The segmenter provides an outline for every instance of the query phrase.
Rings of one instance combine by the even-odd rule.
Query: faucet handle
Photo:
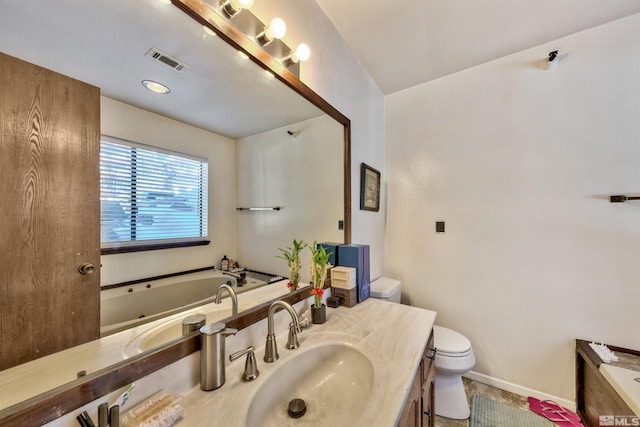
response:
[[[234,353],[229,356],[229,360],[232,362],[246,354],[247,355],[244,372],[242,378],[245,381],[249,381],[253,380],[257,378],[259,374],[255,357],[255,350],[253,346],[249,346],[249,347],[243,350],[238,351]]]
[[[299,341],[298,343],[297,333],[302,331],[295,327],[295,326],[293,322],[291,322],[289,326],[289,330],[288,339],[286,346],[287,349],[295,349],[299,347]]]

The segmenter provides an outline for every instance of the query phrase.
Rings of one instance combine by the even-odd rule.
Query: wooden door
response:
[[[0,53],[0,370],[95,339],[99,336],[100,251],[99,246],[99,107],[99,89],[84,83]],[[77,268],[84,263],[94,264],[96,271],[92,274],[81,274]]]

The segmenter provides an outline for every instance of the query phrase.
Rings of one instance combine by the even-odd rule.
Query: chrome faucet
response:
[[[292,328],[294,331],[301,332],[298,316],[297,314],[290,304],[283,301],[275,301],[270,306],[268,312],[268,334],[266,340],[264,361],[268,363],[273,363],[279,358],[274,330],[274,314],[279,308],[283,308],[288,311],[292,319],[293,324]]]
[[[228,284],[223,284],[218,288],[214,302],[217,304],[221,304],[221,299],[222,291],[225,290],[228,292],[232,300],[232,315],[236,315],[238,312],[238,302],[237,295],[231,286],[227,285]]]

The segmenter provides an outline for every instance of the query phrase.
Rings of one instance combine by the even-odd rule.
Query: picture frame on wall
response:
[[[363,210],[375,211],[375,212],[379,211],[380,199],[381,173],[374,168],[363,163],[361,163],[361,180],[360,203],[360,209]]]

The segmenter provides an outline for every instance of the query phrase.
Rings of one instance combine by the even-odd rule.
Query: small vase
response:
[[[322,304],[321,307],[317,307],[314,305],[311,306],[312,323],[315,324],[322,324],[326,322],[326,308],[325,304]]]

